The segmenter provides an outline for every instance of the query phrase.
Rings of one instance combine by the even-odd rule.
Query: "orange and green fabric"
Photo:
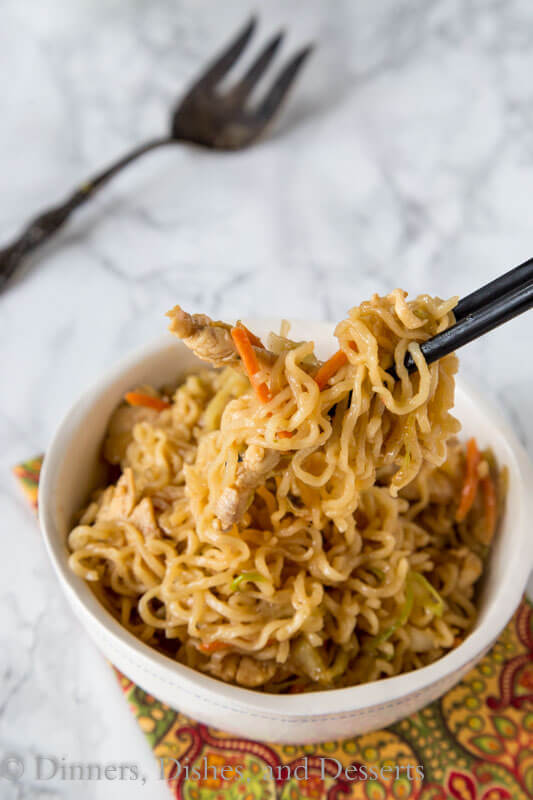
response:
[[[166,706],[115,669],[126,700],[166,776],[171,795],[178,800],[382,800],[526,800],[533,798],[533,608],[525,598],[492,649],[456,687],[421,711],[388,728],[354,738],[311,745],[281,745],[249,740],[207,727]],[[37,504],[40,457],[16,466],[14,472],[33,507]],[[351,765],[373,767],[379,776],[374,780],[345,780],[344,770]],[[297,765],[307,763],[307,778],[294,778]],[[201,774],[199,780],[192,772],[194,765]],[[338,763],[344,768],[337,778]],[[415,770],[421,765],[423,778]],[[226,779],[220,777],[223,765]],[[182,766],[180,775],[175,762]],[[399,778],[395,766],[401,767]]]

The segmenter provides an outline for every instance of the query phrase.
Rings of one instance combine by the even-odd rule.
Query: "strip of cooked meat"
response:
[[[179,338],[201,359],[218,367],[229,365],[240,365],[241,361],[231,335],[231,326],[221,321],[213,321],[209,316],[202,314],[189,314],[177,305],[166,314],[171,320],[169,330]],[[261,366],[271,366],[276,356],[268,350],[255,347],[255,351]]]
[[[240,661],[235,678],[237,684],[251,688],[255,688],[260,686],[272,679],[276,672],[278,665],[272,660],[263,662],[249,656],[243,656]]]
[[[272,660],[264,661],[260,661],[250,656],[231,653],[219,659],[211,659],[206,668],[213,675],[227,682],[235,682],[240,685],[251,688],[255,688],[264,684],[273,678],[279,666]]]
[[[171,320],[169,330],[179,338],[200,358],[217,366],[221,366],[229,364],[235,364],[240,360],[232,339],[230,326],[220,321],[213,321],[205,314],[189,314],[177,305],[166,314]]]
[[[126,518],[130,515],[134,508],[136,503],[136,489],[132,469],[128,467],[124,471],[115,486],[107,488],[100,498],[100,503],[96,519],[99,521],[112,521],[118,518]]]
[[[132,469],[127,467],[116,485],[106,489],[100,498],[100,505],[95,518],[99,521],[129,520],[133,523],[145,538],[157,534],[159,530],[155,517],[152,501],[149,497],[145,497],[137,503],[137,493]]]
[[[234,524],[239,522],[246,511],[256,489],[265,481],[267,476],[277,465],[281,456],[279,452],[254,445],[250,445],[245,452],[243,459],[238,468],[236,479],[232,486],[226,487],[216,502],[215,507],[215,514],[221,523],[223,530],[227,530]]]
[[[129,516],[129,520],[136,526],[146,539],[151,536],[157,535],[159,531],[155,516],[151,498],[145,496],[135,507]]]

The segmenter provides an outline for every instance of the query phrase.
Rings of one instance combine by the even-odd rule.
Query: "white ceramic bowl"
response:
[[[198,361],[180,342],[169,336],[138,352],[107,374],[92,390],[86,392],[61,423],[46,456],[39,495],[41,525],[53,564],[72,609],[104,655],[131,679],[164,702],[200,721],[247,737],[287,743],[316,742],[350,736],[386,726],[430,703],[454,685],[488,649],[516,609],[526,584],[532,560],[530,530],[533,513],[533,473],[527,457],[503,417],[473,390],[458,380],[455,411],[468,435],[476,435],[481,445],[491,444],[501,464],[509,466],[509,488],[505,516],[496,539],[482,591],[478,623],[465,642],[435,663],[414,672],[355,687],[291,696],[275,696],[228,685],[177,663],[137,640],[103,609],[86,584],[68,569],[66,539],[75,512],[84,504],[97,479],[98,457],[110,415],[127,390],[144,383],[161,385],[175,380],[181,372],[194,366]],[[328,355],[334,346],[330,324],[294,323],[291,332],[295,339],[314,338],[318,354]],[[276,321],[248,321],[249,326],[261,335],[279,326]]]

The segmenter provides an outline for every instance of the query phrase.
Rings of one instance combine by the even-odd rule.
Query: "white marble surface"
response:
[[[285,52],[313,37],[320,45],[270,138],[246,153],[223,156],[180,147],[151,155],[105,190],[0,298],[1,390],[0,680],[0,755],[50,753],[72,760],[134,761],[150,776],[150,798],[167,797],[167,789],[157,781],[153,759],[118,690],[111,671],[79,629],[57,587],[34,520],[8,471],[16,461],[45,449],[56,424],[79,393],[120,356],[164,330],[164,311],[175,303],[228,318],[249,314],[335,319],[375,290],[385,291],[399,284],[410,290],[462,295],[533,253],[533,7],[528,0],[384,0],[380,3],[276,0],[263,10],[259,41],[285,23],[291,31]],[[3,0],[0,6],[1,158],[0,241],[7,240],[26,218],[134,144],[163,130],[169,105],[204,62],[249,15],[250,2],[107,0]],[[526,447],[533,448],[532,317],[522,317],[463,352],[463,368],[500,401]],[[10,783],[0,779],[0,798],[130,798],[147,796],[147,788],[137,784]]]

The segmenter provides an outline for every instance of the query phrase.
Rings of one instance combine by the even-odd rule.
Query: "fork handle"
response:
[[[60,229],[68,219],[73,211],[88,200],[103,186],[125,167],[144,154],[162,146],[172,143],[175,139],[168,137],[151,140],[135,148],[120,159],[84,183],[70,195],[64,203],[47,209],[29,222],[17,238],[7,246],[0,250],[0,292],[22,262],[25,256],[50,239],[54,233]]]

